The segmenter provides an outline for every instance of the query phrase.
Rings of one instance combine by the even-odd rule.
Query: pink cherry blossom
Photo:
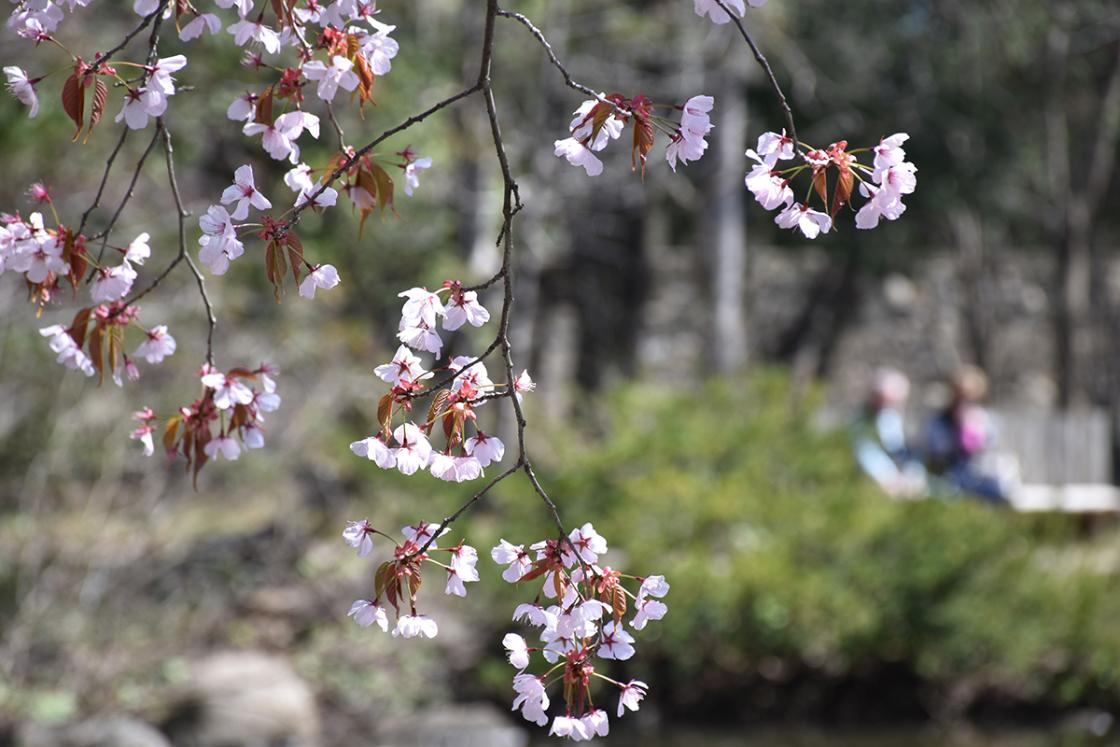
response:
[[[147,338],[135,349],[134,356],[138,358],[143,358],[150,364],[157,364],[162,362],[164,358],[174,353],[176,349],[176,340],[168,333],[166,325],[159,325],[147,331]]]
[[[831,230],[832,224],[830,217],[826,214],[812,209],[801,203],[793,203],[775,218],[775,223],[783,228],[800,230],[808,239],[815,239],[821,232],[826,233]]]
[[[375,530],[368,520],[364,519],[360,521],[349,521],[341,534],[346,544],[356,549],[359,557],[368,556],[374,548],[373,537]]]
[[[204,13],[199,15],[182,27],[179,33],[179,37],[181,41],[186,42],[201,37],[204,32],[208,32],[212,35],[219,33],[221,29],[221,21],[216,15],[208,13]]]
[[[333,101],[339,87],[347,91],[353,91],[358,85],[360,81],[358,75],[352,71],[353,63],[343,56],[336,55],[331,58],[329,66],[318,60],[312,60],[304,64],[303,73],[309,80],[318,81],[316,92],[319,98],[325,101]]]
[[[648,692],[648,686],[645,682],[637,680],[632,680],[622,686],[617,709],[617,717],[621,718],[627,708],[628,709],[635,712],[639,710],[640,703]]]
[[[250,91],[236,98],[227,109],[227,118],[235,121],[252,122],[255,116],[257,103],[259,99],[259,94]]]
[[[405,345],[400,345],[397,350],[391,362],[376,367],[373,372],[379,379],[391,385],[395,385],[401,382],[411,382],[431,378],[432,374],[423,368],[422,360],[417,356]]]
[[[213,439],[206,444],[204,448],[204,452],[210,459],[216,459],[220,456],[225,459],[231,461],[237,460],[240,454],[240,446],[236,440],[228,436],[220,436],[217,438]]]
[[[392,449],[387,446],[379,434],[374,436],[351,443],[350,448],[355,455],[365,457],[383,469],[393,469],[396,465],[396,460]]]
[[[150,235],[146,232],[140,234],[130,243],[125,252],[125,260],[130,263],[141,265],[151,256],[151,250],[149,244]]]
[[[339,275],[335,267],[329,264],[323,264],[315,267],[300,284],[299,295],[304,298],[313,299],[317,289],[329,290],[337,286],[340,281]]]
[[[280,50],[280,38],[277,32],[259,21],[249,21],[244,19],[227,27],[228,33],[234,35],[235,44],[242,47],[251,41],[258,43],[270,54],[277,54]]]
[[[362,627],[369,627],[375,623],[383,631],[388,632],[388,619],[384,609],[374,601],[363,599],[354,601],[347,615],[353,617],[356,623]]]
[[[201,383],[206,387],[214,390],[213,400],[216,407],[223,410],[229,409],[238,404],[246,405],[253,401],[254,397],[252,390],[237,377],[232,377],[219,372],[205,374],[201,378]]]
[[[796,146],[792,137],[786,134],[784,127],[780,133],[772,132],[765,132],[758,138],[757,147],[758,161],[766,163],[771,169],[780,160],[788,160],[794,158],[796,154]],[[750,150],[747,155],[751,155]]]
[[[634,639],[619,625],[612,620],[603,626],[600,644],[596,654],[602,659],[625,660],[631,658],[635,652],[633,645]]]
[[[524,670],[530,665],[530,659],[528,647],[523,637],[514,633],[508,633],[503,638],[502,643],[506,651],[507,660],[518,670]]]
[[[404,190],[407,196],[412,197],[415,189],[419,188],[419,170],[431,168],[432,160],[430,157],[423,157],[409,162],[405,167],[404,174]]]
[[[121,265],[110,268],[101,268],[96,271],[95,279],[91,287],[91,297],[94,302],[99,303],[111,302],[122,298],[129,293],[137,276],[136,272],[128,262],[124,261]]]
[[[488,435],[479,430],[475,436],[466,440],[464,447],[468,455],[473,456],[483,468],[500,461],[504,457],[505,447],[501,440],[494,436]]]
[[[393,637],[413,638],[417,637],[434,638],[438,633],[438,626],[435,620],[426,615],[404,615],[399,617],[392,633]]]
[[[272,207],[271,202],[256,188],[251,165],[246,164],[239,167],[235,171],[233,184],[225,189],[222,194],[220,200],[224,206],[235,202],[235,207],[230,217],[234,220],[243,220],[247,218],[250,206],[258,210],[266,210]]]
[[[551,736],[567,737],[575,741],[585,741],[591,738],[585,725],[580,719],[566,716],[558,716],[554,718],[549,734]]]
[[[431,457],[432,449],[427,439],[416,425],[412,423],[405,423],[394,429],[394,438],[399,445],[393,452],[397,468],[402,474],[409,475],[413,474],[419,470],[427,467]]]
[[[17,66],[7,66],[2,69],[7,79],[7,86],[9,91],[21,103],[30,108],[28,118],[33,118],[37,115],[39,108],[39,102],[34,83],[23,69]]]
[[[491,557],[495,563],[508,566],[502,575],[503,579],[510,583],[515,583],[532,567],[532,558],[524,549],[524,545],[514,545],[501,538],[499,545],[491,549]]]
[[[584,168],[588,176],[597,176],[601,174],[603,169],[603,164],[592,152],[588,147],[575,138],[568,138],[554,141],[554,155],[565,158],[571,165]]]
[[[593,709],[580,718],[589,741],[596,736],[606,737],[609,733],[609,722],[607,714],[603,710],[597,709]]]
[[[40,334],[50,339],[48,343],[51,350],[57,354],[57,361],[72,370],[80,370],[88,377],[94,375],[95,369],[92,362],[77,345],[64,326],[60,325],[53,325],[48,327],[40,329]]]

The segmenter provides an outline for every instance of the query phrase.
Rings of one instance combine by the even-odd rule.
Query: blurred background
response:
[[[591,180],[551,154],[579,102],[523,27],[501,21],[493,80],[522,197],[513,344],[540,387],[527,400],[530,450],[568,525],[591,518],[610,543],[612,566],[669,577],[669,615],[640,634],[639,656],[611,671],[652,684],[642,711],[611,724],[618,745],[1039,745],[1110,743],[1120,699],[1120,529],[1115,521],[1120,393],[1120,190],[1114,167],[1120,139],[1120,8],[1111,0],[775,0],[747,17],[791,98],[802,138],[820,147],[844,137],[858,147],[903,130],[919,182],[903,219],[863,233],[843,218],[840,231],[812,243],[778,229],[744,188],[745,149],[784,120],[737,34],[695,17],[687,0],[510,1],[540,25],[575,78],[595,88],[675,102],[703,92],[716,98],[709,154],[673,175],[659,159],[640,180],[622,144],[606,150],[604,175]],[[371,433],[382,385],[370,372],[394,352],[400,289],[493,273],[501,187],[480,102],[470,100],[385,143],[387,154],[409,146],[434,160],[414,200],[398,194],[397,216],[368,220],[362,238],[348,205],[302,222],[308,257],[337,265],[344,282],[310,304],[292,293],[275,304],[254,243],[225,277],[208,279],[219,317],[215,353],[220,366],[277,362],[283,407],[268,419],[268,448],[205,469],[196,490],[180,465],[140,457],[127,414],[147,404],[161,414],[195,397],[206,327],[191,277],[180,271],[142,305],[146,321],[169,323],[180,350],[134,385],[101,387],[56,365],[37,328],[70,319],[71,299],[37,319],[16,276],[0,280],[0,743],[34,746],[521,745],[544,740],[508,711],[511,672],[499,645],[521,591],[505,585],[488,559],[465,602],[425,588],[422,603],[441,623],[437,640],[402,644],[345,618],[351,600],[369,593],[373,566],[340,541],[344,521],[366,517],[386,529],[443,517],[473,492],[424,475],[404,480],[350,454],[348,443]],[[282,169],[224,118],[230,100],[260,83],[224,35],[194,43],[168,116],[187,205],[199,215],[246,161],[274,204],[287,199]],[[360,144],[476,75],[481,3],[456,0],[384,1],[381,20],[397,24],[401,50],[364,120],[345,118],[349,139]],[[69,223],[90,203],[118,130],[108,116],[86,145],[71,144],[56,73],[39,85],[44,109],[35,121],[10,96],[0,99],[0,209],[27,212],[32,181],[50,184]],[[549,520],[527,485],[509,479],[453,530],[485,553],[501,537],[524,543],[549,535]],[[114,236],[151,232],[153,254],[140,283],[175,253],[171,199],[158,152],[146,163]],[[956,456],[998,484],[996,493],[963,489],[954,467],[928,464],[930,426],[964,408],[984,415],[981,447]],[[88,53],[108,46],[136,21],[126,3],[101,0],[63,25],[63,41]],[[66,64],[60,52],[4,36],[0,58],[38,75]],[[482,427],[510,436],[510,413],[498,402],[486,408]],[[125,189],[117,177],[90,225],[102,227]],[[885,480],[864,449],[879,450],[909,481]],[[132,169],[151,131],[129,136],[119,158]],[[320,168],[334,144],[326,129],[304,158]],[[480,349],[486,329],[454,338],[453,354]],[[884,411],[903,425],[884,435]]]

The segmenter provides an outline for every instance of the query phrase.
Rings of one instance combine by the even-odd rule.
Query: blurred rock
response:
[[[451,706],[417,713],[415,717],[397,726],[382,731],[381,744],[385,747],[525,747],[529,742],[527,732],[512,725],[504,713],[492,706],[485,704]]]
[[[64,728],[52,728],[31,724],[22,725],[17,732],[15,743],[17,747],[171,747],[171,743],[162,733],[144,722],[125,716],[106,716],[83,721]]]
[[[320,742],[319,712],[310,688],[294,671],[285,659],[256,652],[226,652],[190,664],[190,679],[185,694],[164,727],[177,747],[316,747]]]

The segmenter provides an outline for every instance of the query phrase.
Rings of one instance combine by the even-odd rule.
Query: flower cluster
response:
[[[402,308],[398,337],[402,343],[391,362],[375,367],[374,374],[392,388],[380,400],[378,410],[379,432],[351,444],[352,453],[368,459],[384,469],[397,469],[407,476],[425,469],[441,480],[460,482],[479,478],[489,464],[500,462],[504,456],[505,446],[500,439],[478,428],[476,409],[490,399],[508,391],[507,385],[494,384],[483,361],[465,356],[454,356],[442,370],[446,375],[430,390],[424,383],[434,378],[434,372],[426,370],[422,360],[413,350],[432,353],[439,357],[444,346],[438,330],[454,331],[466,324],[479,328],[490,320],[490,314],[478,300],[476,291],[465,289],[459,281],[448,280],[436,291],[415,287],[398,294],[406,300]],[[393,428],[395,414],[410,414],[415,399],[434,395],[425,421],[418,423],[406,420]],[[515,393],[530,391],[535,385],[524,371],[512,384]],[[431,440],[438,423],[445,442],[442,450],[433,447]]]
[[[807,238],[812,239],[833,229],[835,219],[841,208],[850,205],[856,181],[860,192],[867,200],[855,216],[858,229],[874,229],[881,219],[895,220],[905,211],[902,196],[915,192],[917,167],[905,160],[905,151],[900,147],[909,137],[901,132],[884,139],[876,147],[849,150],[847,141],[840,140],[821,150],[796,142],[784,130],[780,133],[768,132],[759,137],[756,149],[747,150],[746,155],[756,163],[745,179],[746,187],[766,210],[781,210],[774,220],[780,227],[798,230]],[[790,183],[800,174],[809,176],[804,198],[799,202]],[[873,153],[873,164],[859,162],[860,153]],[[822,205],[822,210],[813,209],[811,205],[814,194]],[[794,161],[794,166],[779,168],[780,161]]]
[[[607,550],[607,542],[589,522],[559,540],[545,540],[526,547],[503,541],[490,552],[494,561],[506,567],[502,577],[513,584],[543,580],[541,590],[531,604],[520,604],[512,618],[539,630],[540,646],[530,646],[520,634],[508,633],[502,640],[510,663],[519,671],[512,681],[516,697],[512,705],[526,719],[541,726],[547,725],[551,700],[547,691],[552,684],[562,683],[563,714],[553,717],[550,734],[582,741],[609,734],[608,714],[592,705],[591,681],[602,681],[620,692],[616,715],[620,718],[626,709],[637,710],[648,686],[636,679],[624,683],[597,671],[596,660],[627,660],[635,654],[634,637],[626,630],[625,616],[633,610],[629,625],[633,630],[643,630],[650,620],[660,620],[668,611],[662,599],[670,589],[663,576],[633,577],[598,563]],[[533,654],[539,654],[547,666],[540,674],[528,673]],[[627,589],[623,581],[636,583],[636,590]]]
[[[605,149],[611,140],[618,140],[628,123],[633,125],[632,168],[640,168],[644,176],[647,156],[654,143],[657,129],[670,139],[664,154],[674,172],[678,161],[683,164],[699,159],[709,146],[705,139],[712,127],[709,115],[715,100],[709,96],[694,96],[680,106],[662,107],[681,111],[679,122],[653,113],[657,106],[643,94],[628,98],[620,94],[605,95],[600,93],[597,99],[586,100],[575,112],[569,126],[570,136],[554,142],[554,153],[574,166],[582,167],[590,177],[602,174],[603,164],[595,154]]]
[[[446,572],[445,594],[466,597],[466,584],[480,580],[476,567],[478,555],[474,548],[461,542],[453,547],[440,549],[435,541],[451,529],[425,522],[402,528],[403,541],[396,541],[389,535],[373,527],[367,520],[349,522],[342,535],[345,542],[356,550],[360,557],[368,556],[374,549],[373,537],[377,534],[394,542],[393,558],[382,563],[376,568],[373,598],[354,600],[348,613],[362,628],[375,624],[387,633],[389,628],[385,605],[393,607],[397,619],[391,635],[406,638],[422,637],[433,638],[438,634],[438,623],[428,615],[419,614],[417,608],[417,593],[421,586],[424,563],[432,564]],[[448,558],[446,563],[436,560],[432,555]],[[406,605],[406,614],[401,614],[402,605]]]
[[[188,469],[193,467],[195,477],[207,461],[220,459],[237,460],[243,448],[256,449],[265,446],[263,414],[277,410],[281,403],[274,378],[279,370],[271,364],[263,364],[256,369],[234,368],[224,373],[204,364],[199,373],[203,395],[167,419],[163,429],[163,444],[168,455],[181,454],[186,460]],[[134,432],[133,437],[143,441],[143,433]],[[142,425],[150,425],[152,418],[141,419]]]

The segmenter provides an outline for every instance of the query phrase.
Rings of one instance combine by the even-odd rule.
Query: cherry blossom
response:
[[[179,71],[187,65],[187,59],[184,55],[180,54],[171,57],[159,59],[149,69],[149,76],[147,88],[163,96],[170,96],[175,94],[176,90],[172,74]]]
[[[7,81],[8,90],[23,104],[29,107],[29,118],[33,118],[37,115],[39,108],[39,102],[35,87],[35,81],[31,80],[23,69],[17,66],[8,66],[3,68]]]
[[[575,138],[570,137],[565,139],[556,140],[554,144],[554,152],[556,156],[565,158],[571,165],[584,168],[588,176],[599,176],[602,172],[604,164],[592,153],[591,149]]]
[[[442,537],[451,531],[449,527],[444,527],[440,530],[440,524],[422,521],[417,524],[404,527],[400,531],[409,541],[422,546],[434,537]],[[429,547],[435,550],[436,546],[434,542]]]
[[[584,562],[591,564],[598,563],[599,555],[607,552],[607,540],[597,533],[591,523],[586,523],[581,527],[573,530],[569,535],[570,542]],[[574,559],[566,560],[570,564],[576,563]]]
[[[337,286],[340,282],[340,278],[336,268],[331,264],[316,265],[301,283],[299,287],[299,296],[313,300],[317,289],[329,290]]]
[[[445,311],[441,300],[438,294],[424,288],[414,287],[398,294],[398,297],[407,299],[402,308],[402,320],[411,324],[422,322],[430,328],[435,328],[438,317],[444,315]]]
[[[566,716],[558,716],[554,718],[549,734],[551,736],[568,737],[575,741],[585,741],[591,738],[586,725],[578,718],[574,718]]]
[[[295,202],[295,207],[299,208],[311,202],[311,208],[321,208],[336,206],[338,191],[331,187],[323,189],[321,181],[317,181],[310,187],[300,192]]]
[[[312,171],[310,166],[304,163],[300,163],[285,173],[284,180],[285,184],[292,190],[297,193],[309,191],[313,189],[314,185],[310,177]]]
[[[373,73],[377,75],[384,75],[390,72],[392,59],[396,56],[399,50],[399,43],[389,36],[396,27],[380,23],[371,18],[366,19],[374,29],[374,33],[363,36],[360,45],[361,52],[367,60]]]
[[[794,195],[788,181],[772,170],[772,164],[768,163],[752,150],[747,150],[746,155],[759,163],[747,174],[745,182],[748,189],[765,209],[772,210],[784,205],[788,207],[794,200]]]
[[[397,350],[392,361],[389,363],[378,366],[374,369],[374,374],[383,381],[392,385],[402,382],[413,382],[431,378],[432,374],[424,370],[421,359],[417,356],[405,345],[400,345]]]
[[[601,642],[597,652],[600,658],[608,659],[625,660],[631,658],[635,652],[633,645],[634,639],[619,625],[612,620],[603,626]]]
[[[227,109],[227,118],[235,121],[252,122],[256,112],[257,103],[259,99],[259,95],[254,92],[248,92],[236,98]]]
[[[373,537],[375,530],[368,520],[364,519],[360,521],[350,521],[342,533],[343,540],[350,546],[355,548],[359,557],[365,557],[373,551]]]
[[[95,375],[95,369],[92,362],[78,346],[65,327],[61,325],[54,325],[40,329],[40,335],[49,338],[49,348],[58,355],[57,361],[72,370],[80,370],[87,377]]]
[[[388,619],[384,609],[377,603],[364,598],[354,601],[347,615],[353,617],[356,623],[362,627],[368,627],[376,623],[384,633],[388,631]]]
[[[95,279],[91,287],[91,296],[94,302],[100,303],[114,301],[124,297],[130,291],[137,276],[136,272],[126,260],[121,265],[110,268],[102,268],[97,271]]]
[[[438,633],[438,626],[435,620],[426,615],[402,615],[398,619],[392,633],[393,637],[413,638],[417,637],[434,638]]]
[[[609,723],[607,714],[603,711],[599,709],[593,709],[580,718],[589,741],[596,736],[608,737],[609,731]]]
[[[443,326],[445,330],[452,331],[459,329],[465,322],[475,327],[481,327],[489,321],[491,313],[478,302],[477,291],[459,291],[451,294],[444,311]]]
[[[694,12],[701,17],[707,15],[713,23],[722,25],[728,23],[731,19],[727,12],[713,0],[694,0]],[[724,0],[724,4],[741,17],[745,16],[746,9],[743,0]],[[765,4],[766,0],[747,0],[751,7],[760,7]]]
[[[548,723],[547,711],[550,703],[541,677],[530,674],[522,673],[515,676],[513,680],[513,689],[517,694],[511,710],[521,710],[524,718],[542,727]]]
[[[198,242],[200,246],[199,258],[216,276],[227,273],[231,261],[236,259],[244,253],[243,243],[237,238],[237,233],[231,217],[223,206],[211,205],[199,219],[199,224],[203,233]]]
[[[344,57],[336,55],[331,58],[329,66],[318,60],[313,60],[304,64],[303,73],[309,80],[318,81],[316,92],[319,98],[325,101],[333,101],[339,87],[352,92],[358,85],[360,81],[357,74],[352,71],[353,63]]]
[[[247,218],[250,206],[258,210],[266,210],[272,208],[272,203],[256,188],[251,164],[238,167],[235,172],[233,184],[225,189],[222,194],[220,200],[223,205],[236,203],[233,211],[230,217],[234,220],[243,220]]]
[[[212,459],[217,459],[219,456],[230,461],[234,461],[239,458],[241,449],[239,443],[234,439],[228,436],[223,435],[210,441],[205,445],[204,450],[205,455]]]
[[[151,250],[149,244],[150,235],[146,232],[140,234],[130,243],[125,252],[125,259],[127,262],[139,265],[143,265],[151,255]]]
[[[419,170],[431,168],[432,160],[430,157],[423,157],[409,162],[405,167],[404,178],[404,190],[407,196],[411,197],[419,186]]]
[[[776,224],[783,228],[798,229],[809,239],[814,239],[822,232],[826,233],[831,230],[832,223],[830,217],[826,214],[812,209],[802,203],[795,203],[790,205],[774,219]]]
[[[648,690],[648,686],[645,682],[638,680],[632,680],[626,684],[621,686],[621,692],[619,698],[617,710],[617,717],[621,718],[626,709],[635,712],[639,710],[640,703],[645,696]]]
[[[252,390],[237,377],[217,372],[204,374],[201,378],[201,383],[206,387],[214,390],[213,400],[215,406],[222,410],[229,409],[237,404],[246,405],[252,402],[254,398]]]
[[[391,469],[396,467],[396,460],[392,449],[388,447],[379,434],[374,436],[351,443],[350,448],[355,455],[365,457],[383,469]]]
[[[508,566],[502,575],[503,579],[510,583],[516,583],[532,567],[532,558],[524,549],[524,545],[514,545],[501,538],[499,545],[491,549],[491,556],[495,563]],[[529,611],[525,611],[526,614],[533,616]]]
[[[479,430],[476,435],[466,440],[464,446],[465,452],[477,460],[481,468],[485,468],[491,464],[501,461],[505,452],[505,447],[501,440],[494,436],[490,436]]]
[[[397,427],[394,432],[394,438],[399,445],[393,453],[397,468],[402,474],[409,475],[413,474],[420,469],[426,468],[431,457],[432,449],[427,439],[416,425],[412,423],[406,423]]]
[[[508,633],[503,638],[502,643],[507,653],[507,658],[511,665],[521,671],[527,668],[530,663],[529,652],[528,647],[523,637],[513,633]]]
[[[153,428],[152,423],[155,419],[155,415],[149,407],[134,413],[132,418],[138,423],[138,427],[130,433],[130,439],[140,441],[142,448],[143,456],[151,456],[154,452]]]
[[[176,349],[176,340],[168,333],[166,325],[159,325],[147,331],[147,338],[135,349],[134,356],[138,358],[143,358],[150,364],[157,364],[162,362],[164,358],[174,353]]]
[[[280,36],[276,31],[265,25],[259,20],[254,22],[243,19],[227,28],[228,32],[234,36],[235,43],[239,46],[243,46],[252,41],[257,43],[265,49],[269,54],[277,54],[280,50]]]
[[[787,160],[792,159],[796,156],[795,143],[783,127],[781,133],[767,132],[759,136],[756,148],[758,156],[755,156],[756,160],[763,162],[772,169],[778,160]],[[750,150],[747,155],[751,155]]]
[[[663,618],[668,611],[668,607],[664,603],[657,600],[640,598],[635,604],[636,610],[635,615],[631,622],[631,626],[636,630],[643,630],[649,620],[659,620]]]
[[[216,15],[208,13],[204,13],[199,15],[182,27],[179,33],[179,37],[181,41],[186,42],[200,37],[205,31],[213,35],[219,33],[221,29],[221,21]]]

